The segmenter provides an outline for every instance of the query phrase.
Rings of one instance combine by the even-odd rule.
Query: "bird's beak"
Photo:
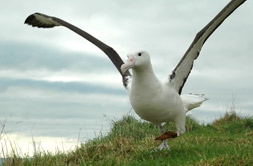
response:
[[[129,57],[128,55],[128,59],[126,63],[122,65],[121,66],[121,71],[123,75],[128,69],[135,67],[133,66],[135,66],[136,58],[135,60],[134,56],[130,55]]]

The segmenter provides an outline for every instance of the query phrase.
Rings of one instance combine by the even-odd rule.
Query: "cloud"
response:
[[[3,49],[0,55],[0,61],[1,69],[10,69],[23,70],[21,71],[28,70],[38,70],[45,69],[53,71],[57,71],[65,69],[73,69],[80,70],[84,71],[91,68],[95,68],[92,70],[106,70],[106,64],[109,64],[105,58],[98,57],[95,55],[75,53],[66,51],[65,52],[51,47],[47,47],[34,44],[18,43],[12,43],[0,43],[0,45]]]
[[[53,82],[25,80],[1,80],[2,86],[6,85],[5,91],[1,90],[0,96],[1,114],[1,119],[6,119],[5,132],[7,135],[15,133],[20,134],[28,138],[35,137],[33,138],[51,137],[52,141],[56,138],[63,137],[71,139],[76,139],[80,135],[80,141],[84,142],[102,133],[108,133],[110,123],[107,118],[111,119],[120,117],[128,112],[129,108],[129,103],[123,92],[116,89],[101,86],[69,82],[65,83],[61,82]],[[46,142],[42,138],[41,142]]]
[[[10,149],[20,156],[21,157],[33,156],[34,153],[44,152],[48,152],[49,151],[52,153],[65,152],[65,153],[76,149],[76,147],[80,146],[80,142],[78,142],[78,138],[74,139],[73,138],[59,137],[58,138],[52,137],[45,137],[47,136],[41,137],[28,137],[22,134],[18,133],[10,133],[12,134],[5,135],[0,141],[0,145],[4,145],[3,146],[2,150],[6,152],[10,152]],[[6,157],[6,154],[1,154],[0,152],[0,157]],[[19,140],[17,141],[14,140]]]

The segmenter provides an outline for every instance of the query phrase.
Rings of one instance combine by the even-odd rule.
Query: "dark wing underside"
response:
[[[176,67],[172,72],[172,73],[169,77],[170,82],[173,87],[177,90],[180,95],[182,91],[182,89],[190,73],[193,66],[194,60],[197,59],[202,47],[207,39],[231,13],[243,3],[247,0],[233,0],[225,6],[201,31],[199,31],[188,49]]]
[[[128,76],[131,76],[130,72],[128,71],[122,75],[120,67],[124,63],[120,57],[115,50],[111,47],[102,42],[86,32],[75,26],[65,21],[55,17],[48,16],[44,14],[39,13],[35,13],[31,15],[26,18],[25,23],[34,27],[45,28],[51,28],[57,26],[64,26],[78,34],[86,39],[95,45],[99,48],[108,56],[115,66],[119,72],[122,76],[124,86],[126,87],[128,83]]]

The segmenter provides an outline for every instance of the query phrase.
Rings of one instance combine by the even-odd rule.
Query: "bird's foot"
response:
[[[163,142],[155,149],[158,150],[169,150],[170,148],[167,142],[167,140],[163,140]]]
[[[175,138],[179,136],[180,134],[180,132],[175,133],[175,132],[168,131],[168,132],[163,133],[162,135],[154,139],[157,140],[165,140],[169,138]]]

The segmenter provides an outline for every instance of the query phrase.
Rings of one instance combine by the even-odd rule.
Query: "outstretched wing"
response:
[[[183,87],[190,73],[193,66],[194,60],[197,59],[202,47],[207,39],[232,12],[243,3],[247,0],[233,0],[225,6],[201,31],[199,31],[188,49],[176,67],[172,72],[172,73],[169,77],[170,82],[172,86],[176,89],[179,94],[181,94],[182,90]]]
[[[128,79],[130,75],[131,76],[130,72],[128,70],[126,73],[122,74],[120,68],[123,63],[122,59],[120,57],[116,51],[111,47],[107,45],[91,35],[77,27],[61,19],[43,14],[39,13],[34,13],[27,17],[27,18],[25,21],[25,23],[34,27],[45,28],[51,28],[57,26],[64,26],[78,34],[86,39],[95,45],[99,48],[108,56],[115,66],[121,75],[122,75],[123,85],[126,87],[128,83]]]

